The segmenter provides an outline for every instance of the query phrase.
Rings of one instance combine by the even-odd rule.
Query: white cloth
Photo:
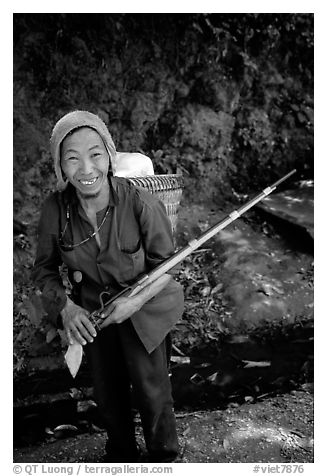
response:
[[[151,159],[147,156],[140,153],[116,152],[116,165],[115,176],[122,177],[135,177],[151,175],[155,175],[153,165]]]

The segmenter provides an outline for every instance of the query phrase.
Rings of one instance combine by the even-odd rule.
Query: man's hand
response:
[[[133,296],[117,298],[113,301],[102,315],[104,318],[103,322],[99,325],[100,329],[112,324],[120,324],[142,308],[144,304],[161,291],[168,283],[172,279],[171,275],[165,274]]]
[[[121,323],[130,317],[141,308],[141,304],[140,299],[137,299],[137,297],[120,297],[115,300],[101,316],[107,316],[102,322],[99,327],[102,328],[106,327],[110,324],[119,324]]]
[[[73,344],[74,340],[78,342],[82,345],[84,345],[88,342],[93,342],[94,338],[97,334],[95,329],[91,323],[88,318],[89,313],[84,309],[76,304],[69,298],[67,298],[66,306],[62,309],[61,313],[64,330],[65,330],[69,344]]]

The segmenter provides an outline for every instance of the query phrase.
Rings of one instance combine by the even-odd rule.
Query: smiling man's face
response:
[[[69,181],[83,198],[91,198],[99,196],[107,187],[108,183],[108,173],[110,161],[109,156],[101,137],[96,131],[88,127],[82,127],[77,130],[65,138],[62,143],[61,152],[61,164],[62,170]]]

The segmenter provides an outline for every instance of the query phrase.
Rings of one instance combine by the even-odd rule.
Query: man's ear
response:
[[[61,173],[64,181],[67,181],[67,178],[61,166],[60,165],[61,171]]]

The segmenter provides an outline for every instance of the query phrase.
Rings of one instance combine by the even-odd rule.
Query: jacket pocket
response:
[[[124,247],[125,248],[121,247],[120,258],[120,269],[123,280],[128,281],[133,280],[140,274],[144,273],[145,269],[145,255],[141,239],[136,246],[131,243],[130,244],[124,243]]]
[[[121,244],[120,248],[122,252],[128,254],[133,255],[138,253],[142,247],[142,244],[140,239],[138,242],[135,242],[135,240],[126,240]]]

